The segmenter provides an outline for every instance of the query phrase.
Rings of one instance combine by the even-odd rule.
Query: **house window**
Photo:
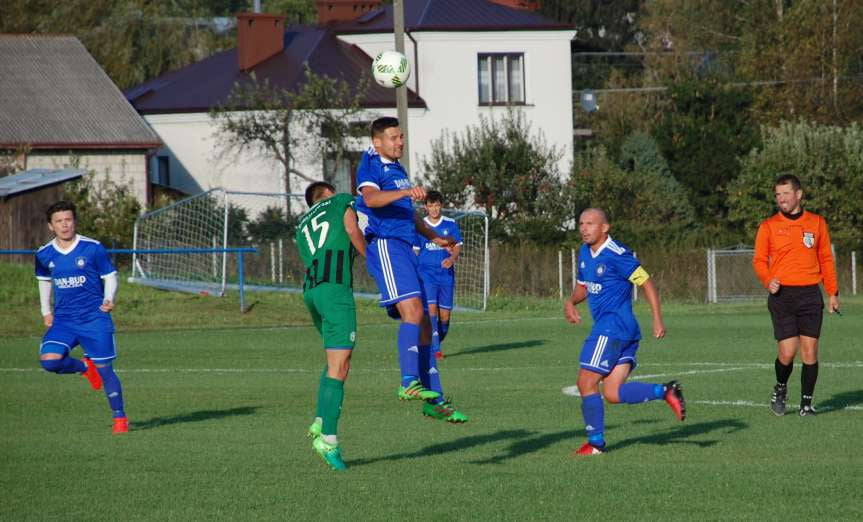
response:
[[[489,53],[478,55],[478,79],[479,105],[492,105],[525,104],[524,67],[524,53]]]
[[[167,156],[157,156],[157,184],[166,187],[170,187],[170,158]]]
[[[335,154],[329,154],[323,158],[323,166],[324,180],[331,184],[336,188],[337,192],[356,194],[356,170],[362,156],[362,152],[352,151],[346,151],[342,156],[340,161],[336,161]]]

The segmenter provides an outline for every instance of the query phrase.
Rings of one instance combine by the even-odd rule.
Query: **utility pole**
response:
[[[408,121],[407,85],[405,84],[396,88],[397,115],[401,130],[404,136],[404,142],[403,155],[400,161],[406,171],[410,172],[410,163]],[[393,0],[393,6],[394,26],[395,46],[396,50],[406,56],[404,42],[404,0]]]

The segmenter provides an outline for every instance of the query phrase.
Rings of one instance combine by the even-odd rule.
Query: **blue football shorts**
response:
[[[44,334],[40,350],[40,354],[55,353],[66,355],[77,346],[81,345],[85,356],[89,358],[96,363],[104,363],[109,362],[116,358],[116,351],[113,327],[106,325],[104,321],[95,321],[81,324],[69,323],[55,320],[54,324]]]
[[[385,307],[413,297],[422,298],[422,290],[417,270],[417,258],[410,243],[395,238],[375,238],[368,245],[366,251],[366,264],[368,273],[374,278],[380,291],[380,306]]]
[[[584,342],[580,357],[580,367],[606,376],[618,365],[627,363],[631,365],[630,371],[637,367],[636,355],[639,345],[639,340],[622,340],[602,335],[595,335],[591,334]]]
[[[437,268],[420,265],[419,270],[419,275],[422,283],[426,308],[428,304],[436,304],[440,309],[452,310],[454,302],[454,277],[445,270],[439,267]]]

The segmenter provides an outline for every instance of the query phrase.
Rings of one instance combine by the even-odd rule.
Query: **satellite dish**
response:
[[[589,113],[598,110],[598,107],[595,93],[591,90],[585,90],[581,92],[580,99],[581,105],[584,110]]]

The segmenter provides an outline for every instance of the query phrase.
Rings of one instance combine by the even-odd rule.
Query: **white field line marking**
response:
[[[717,406],[750,407],[761,408],[767,409],[770,405],[767,403],[759,403],[747,400],[722,401],[710,400],[686,400],[687,404],[695,404]],[[835,408],[827,408],[821,409],[815,403],[816,411],[831,411],[846,410],[863,411],[863,406],[857,405],[846,405]],[[797,409],[800,405],[794,405],[788,404],[789,409]],[[793,414],[793,412],[789,412],[788,414]]]

